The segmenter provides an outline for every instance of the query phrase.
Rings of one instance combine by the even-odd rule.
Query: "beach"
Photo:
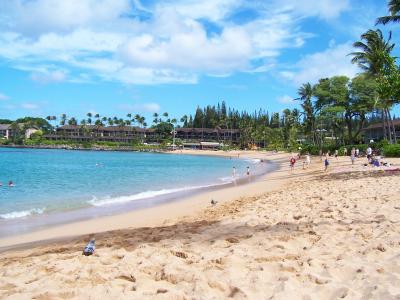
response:
[[[292,173],[288,170],[290,154],[258,152],[223,152],[210,151],[201,153],[208,155],[236,155],[264,159],[277,165],[277,169],[248,184],[210,191],[157,207],[44,229],[33,233],[0,239],[0,298],[9,299],[271,299],[394,299],[400,297],[400,185],[399,159],[387,159],[394,167],[376,169],[362,166],[366,159],[360,157],[352,167],[349,157],[332,158],[327,172],[323,172],[323,163],[314,156],[310,168],[303,170],[300,159]],[[82,256],[82,250],[91,237],[96,239],[96,250],[93,256]],[[211,200],[219,201],[214,205],[209,204]],[[199,154],[188,150],[187,154]]]

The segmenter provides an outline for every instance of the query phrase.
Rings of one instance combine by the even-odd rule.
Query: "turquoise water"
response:
[[[157,199],[165,199],[180,193],[190,193],[203,188],[221,185],[232,181],[232,167],[236,166],[238,175],[244,175],[249,165],[253,174],[262,172],[260,164],[253,160],[232,159],[219,157],[126,152],[53,150],[0,148],[0,181],[3,185],[0,189],[0,225],[7,220],[20,223],[33,216],[57,214],[64,212],[77,211],[81,209],[93,215],[108,214],[117,210],[153,205],[157,205]],[[15,187],[7,187],[10,180],[14,181]]]

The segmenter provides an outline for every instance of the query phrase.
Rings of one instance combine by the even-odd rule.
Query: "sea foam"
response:
[[[26,217],[32,215],[42,214],[45,210],[46,209],[41,209],[35,208],[37,209],[33,209],[21,211],[14,211],[9,213],[1,214],[0,215],[0,219],[13,219]]]
[[[179,188],[171,189],[163,189],[155,191],[147,191],[132,195],[114,197],[110,197],[99,199],[97,197],[93,197],[88,203],[94,206],[102,206],[116,204],[120,204],[137,200],[141,200],[175,193],[188,191],[211,187],[220,185],[222,184],[212,184],[214,185],[191,186]]]

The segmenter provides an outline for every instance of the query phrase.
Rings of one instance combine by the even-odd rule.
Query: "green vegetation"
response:
[[[388,157],[400,157],[400,144],[390,144],[392,145],[387,145],[383,147],[383,154]]]

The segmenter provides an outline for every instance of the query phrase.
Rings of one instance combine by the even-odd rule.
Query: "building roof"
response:
[[[0,130],[6,130],[10,129],[11,125],[9,124],[0,124]]]
[[[176,131],[179,132],[183,132],[204,133],[236,133],[240,131],[237,129],[228,129],[210,128],[176,128]]]
[[[87,125],[65,125],[58,128],[60,130],[78,130],[82,128],[93,130],[106,131],[111,132],[130,131],[145,132],[148,130],[143,128],[131,126],[107,126]]]
[[[372,124],[369,126],[363,129],[364,130],[376,129],[384,127],[382,126],[382,122],[380,122],[378,123]],[[395,126],[397,127],[400,126],[400,119],[395,119],[397,120],[393,120],[394,127]]]

